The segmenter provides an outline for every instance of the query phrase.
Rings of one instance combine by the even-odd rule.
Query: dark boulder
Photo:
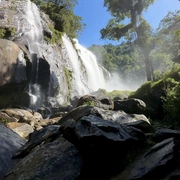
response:
[[[126,113],[135,114],[140,114],[144,113],[146,108],[146,104],[141,100],[133,98],[125,100],[122,100],[114,101],[114,109],[115,111],[120,110],[122,110],[126,112]]]
[[[84,116],[91,114],[91,111],[95,108],[92,106],[80,106],[76,108],[75,108],[66,115],[59,120],[58,124],[62,124],[68,120],[71,119],[75,119],[73,120],[77,121]]]
[[[71,119],[75,119],[73,120],[77,121],[84,116],[93,115],[100,117],[101,117],[104,119],[110,120],[119,124],[128,124],[135,127],[139,128],[143,130],[147,130],[151,129],[151,126],[149,121],[144,115],[134,114],[126,114],[125,112],[121,111],[116,111],[106,110],[101,108],[90,106],[81,106],[76,108],[71,111],[65,116],[59,120],[58,124],[62,124],[68,120]]]
[[[157,144],[152,147],[145,153],[138,158],[123,171],[120,175],[115,177],[116,178],[112,178],[112,180],[118,180],[116,179],[123,180],[149,180],[153,179],[157,180],[165,176],[166,173],[170,172],[175,165],[176,165],[178,157],[178,150],[176,142],[173,138],[169,138]]]
[[[165,129],[161,129],[157,130],[153,138],[153,139],[155,142],[159,142],[169,138],[173,137],[179,140],[180,140],[180,130]]]
[[[5,180],[10,180],[29,179],[27,180],[33,179],[46,180],[44,179],[51,180],[71,180],[75,179],[79,176],[82,164],[82,160],[77,150],[73,145],[63,138],[59,136],[55,141],[40,145],[31,153],[22,159],[20,161],[6,177]]]
[[[105,105],[109,105],[109,109],[112,109],[113,111],[114,107],[114,103],[111,99],[107,98],[101,98],[103,99],[99,99],[102,104]]]
[[[114,104],[113,101],[107,98],[101,99],[101,100],[95,97],[96,96],[89,95],[85,95],[83,96],[79,99],[79,100],[77,104],[77,108],[79,106],[86,105],[98,107],[105,109],[112,109],[114,108]]]
[[[26,140],[8,128],[1,124],[0,125],[0,179],[4,179],[3,178],[7,172],[11,170],[15,164],[15,160],[14,162],[11,158],[14,154],[21,146],[25,144]]]
[[[57,125],[50,125],[46,127],[37,131],[35,131],[29,135],[29,139],[27,143],[18,150],[13,157],[14,158],[20,158],[24,157],[30,153],[34,148],[44,142],[44,143],[49,141],[60,134],[59,130],[59,126]]]
[[[105,179],[111,176],[115,171],[120,171],[130,149],[135,149],[137,145],[143,144],[145,140],[145,136],[143,132],[138,129],[133,127],[129,127],[125,125],[120,125],[114,122],[109,121],[92,115],[82,117],[79,121],[69,120],[60,126],[60,130],[63,134],[65,138],[72,142],[79,150],[83,158],[84,162],[82,171],[80,179]]]

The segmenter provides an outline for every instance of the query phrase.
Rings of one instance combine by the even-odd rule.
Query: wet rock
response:
[[[176,168],[165,177],[164,177],[160,180],[179,180],[180,178],[180,165]]]
[[[11,129],[22,137],[24,138],[28,138],[29,134],[33,132],[35,130],[32,128],[33,127],[25,123],[21,123],[11,122],[13,123],[9,123],[8,122],[7,127]]]
[[[77,104],[77,108],[79,106],[86,105],[100,106],[98,105],[102,103],[94,96],[90,95],[85,95],[83,96],[79,99],[79,100]]]
[[[81,179],[103,179],[111,174],[116,171],[120,170],[124,161],[129,150],[133,148],[138,144],[142,144],[145,140],[145,136],[143,132],[138,129],[133,127],[129,127],[125,125],[120,125],[114,122],[109,121],[93,115],[88,115],[90,116],[85,116],[78,121],[77,122],[73,120],[69,120],[60,126],[60,130],[63,134],[63,136],[73,143],[79,150],[83,157],[84,163],[82,172]]]
[[[29,125],[34,126],[37,122],[42,120],[42,116],[38,112],[34,112],[34,113],[27,110],[15,108],[6,108],[8,109],[4,109],[0,110],[0,120],[3,120],[4,117],[6,117],[7,124],[9,122],[17,122],[31,124]]]
[[[109,105],[109,109],[113,110],[114,108],[114,103],[111,99],[107,98],[101,98],[103,99],[99,99],[101,103],[105,105]]]
[[[58,124],[62,124],[68,120],[71,119],[75,119],[73,120],[77,121],[82,117],[90,114],[92,109],[95,107],[92,106],[80,106],[76,108],[75,108],[66,115],[59,120]]]
[[[159,129],[159,131],[158,129],[154,135],[153,139],[155,142],[159,142],[169,138],[173,137],[179,140],[180,140],[180,130],[165,129]]]
[[[48,144],[43,144],[36,148],[33,152],[22,159],[13,169],[6,177],[5,180],[33,179],[37,179],[44,180],[44,179],[51,180],[60,180],[58,179],[65,180],[75,179],[79,176],[82,165],[82,160],[76,148],[70,143],[63,138],[59,136],[55,141],[47,143]]]
[[[122,100],[114,101],[114,110],[122,110],[126,112],[126,113],[135,114],[140,114],[144,113],[146,108],[146,104],[141,100],[133,98],[125,100]]]
[[[178,150],[176,142],[173,138],[169,138],[157,144],[152,147],[145,153],[138,158],[123,171],[120,175],[115,177],[116,178],[112,178],[112,180],[120,179],[125,180],[142,180],[159,179],[167,173],[177,164]]]
[[[15,160],[14,162],[11,158],[14,154],[21,146],[25,144],[26,140],[8,128],[1,124],[0,125],[0,179],[4,179],[3,178],[7,172],[11,170],[15,164]]]
[[[90,106],[82,106],[75,108],[67,114],[67,115],[60,119],[59,124],[63,124],[65,122],[69,119],[73,119],[76,121],[78,121],[81,117],[89,115],[95,115],[103,118],[104,119],[110,120],[115,122],[119,124],[126,124],[133,123],[130,125],[134,126],[133,125],[140,128],[141,127],[145,129],[151,128],[150,122],[149,121],[144,115],[134,114],[126,114],[125,112],[121,111],[116,111],[106,110],[101,108]]]
[[[48,126],[37,131],[35,131],[29,135],[29,139],[27,143],[18,150],[13,157],[14,158],[20,157],[21,158],[25,156],[31,152],[36,146],[41,144],[43,142],[51,140],[51,138],[60,134],[59,130],[59,126],[55,125],[51,125],[49,126]]]
[[[23,56],[24,56],[23,51],[13,42],[8,40],[2,39],[0,39],[0,87],[6,84],[13,83],[19,83],[23,82],[27,80],[26,73],[26,61]]]

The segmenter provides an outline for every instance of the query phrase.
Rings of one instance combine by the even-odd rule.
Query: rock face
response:
[[[43,105],[56,107],[63,104],[68,104],[70,100],[77,96],[79,97],[90,92],[89,86],[93,91],[105,85],[105,81],[103,71],[107,73],[104,68],[99,66],[94,55],[78,44],[77,40],[73,40],[73,41],[64,34],[58,43],[51,44],[43,39],[46,37],[51,38],[56,35],[49,29],[49,25],[53,27],[53,24],[46,15],[39,10],[30,0],[13,1],[13,0],[6,1],[2,0],[0,4],[0,13],[2,16],[0,19],[0,26],[1,30],[5,31],[3,39],[8,39],[14,42],[8,42],[12,47],[4,43],[1,44],[3,52],[5,49],[9,54],[5,53],[2,63],[0,60],[1,70],[3,73],[3,80],[0,84],[0,91],[1,89],[1,85],[10,80],[10,76],[14,78],[19,82],[23,80],[27,80],[21,91],[26,90],[30,95],[30,103],[32,109],[36,110]],[[7,62],[9,62],[14,65],[11,67],[9,73],[4,73],[8,67],[8,63],[6,66],[2,64]],[[9,107],[8,104],[2,104],[2,107]],[[15,55],[12,60],[9,55]],[[6,40],[2,40],[3,43]],[[16,67],[18,67],[14,73]]]
[[[13,42],[8,40],[2,39],[0,39],[0,79],[0,86],[2,86],[11,83],[21,83],[25,81],[27,81],[26,70],[26,60],[25,60],[23,51]]]
[[[20,147],[25,144],[26,140],[23,138],[22,138],[14,132],[6,127],[4,125],[0,124],[0,159],[0,179],[4,179],[2,178],[11,170],[15,163],[11,158]]]
[[[146,104],[141,100],[133,98],[125,100],[122,100],[114,101],[114,110],[122,110],[126,112],[126,113],[130,113],[132,114],[134,113],[139,114],[143,114],[141,113],[145,112],[146,106]]]
[[[30,154],[23,159],[17,164],[13,170],[5,179],[8,180],[31,179],[38,179],[59,180],[76,179],[80,173],[80,170],[82,165],[82,161],[80,156],[76,148],[70,143],[63,138],[59,136],[55,141],[47,143],[48,144],[41,145],[37,148]]]
[[[77,122],[71,120],[62,125],[60,129],[64,136],[66,138],[74,144],[78,148],[82,155],[84,160],[84,167],[81,174],[81,179],[102,179],[106,178],[113,172],[115,172],[121,169],[123,163],[127,156],[128,151],[136,144],[145,142],[145,137],[144,133],[140,130],[135,128],[124,125],[120,125],[111,121],[105,120],[101,118],[96,116],[91,115],[89,116],[85,116]]]
[[[8,40],[2,39],[0,39],[0,108],[7,106],[16,106],[17,104],[21,106],[28,106],[29,104],[29,97],[26,91],[25,92],[25,88],[27,85],[27,80],[26,63],[26,59],[25,59],[23,51],[13,42]]]
[[[155,178],[155,179],[159,179],[168,173],[168,171],[171,171],[171,168],[176,165],[177,161],[178,153],[178,149],[175,142],[172,138],[161,141],[163,142],[157,144],[151,148],[151,149],[138,159],[131,165],[119,176],[113,179],[133,180],[137,180],[135,179],[141,180],[145,180]]]
[[[3,126],[0,127],[0,141],[2,139],[0,159],[0,167],[3,167],[3,177],[8,180],[31,179],[70,180],[68,179],[89,180],[95,179],[112,180],[137,180],[135,179],[144,180],[154,179],[163,180],[170,180],[174,178],[178,179],[180,177],[179,172],[180,163],[179,160],[179,151],[180,147],[179,130],[159,129],[154,135],[149,122],[145,116],[141,115],[126,114],[124,111],[117,111],[105,110],[97,107],[89,106],[79,106],[71,111],[59,121],[59,125],[46,125],[45,127],[30,133],[26,144],[22,144],[14,148],[14,136],[16,143],[16,138],[21,138],[9,129]],[[11,109],[6,111],[7,114],[17,119],[19,118],[19,114]],[[6,153],[4,157],[4,149]],[[16,124],[18,122],[11,122]],[[9,123],[13,127],[15,127]]]
[[[68,120],[71,119],[75,119],[73,120],[77,121],[84,116],[90,115],[94,115],[104,118],[102,119],[110,120],[119,124],[129,124],[140,127],[140,125],[143,129],[143,124],[145,124],[144,128],[147,127],[147,128],[150,127],[150,123],[148,119],[143,115],[137,114],[128,114],[123,111],[119,111],[105,110],[101,108],[90,106],[80,106],[76,108],[75,108],[62,118],[60,119],[58,123],[61,124],[62,124]]]

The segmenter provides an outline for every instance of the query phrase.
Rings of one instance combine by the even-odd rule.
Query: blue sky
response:
[[[118,44],[118,42],[114,42],[107,40],[101,40],[100,30],[105,27],[108,21],[111,17],[109,13],[103,6],[104,0],[77,0],[78,4],[75,8],[75,14],[80,16],[83,18],[83,22],[87,24],[86,28],[79,37],[78,39],[80,44],[86,47],[90,47],[93,44],[100,45],[112,43],[114,44]],[[156,0],[156,2],[152,5],[151,5],[147,11],[147,12],[143,13],[145,19],[150,23],[154,30],[157,28],[160,21],[165,16],[166,16],[169,11],[174,11],[180,9],[180,1],[176,0]]]

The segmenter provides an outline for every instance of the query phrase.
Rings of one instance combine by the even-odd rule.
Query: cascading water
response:
[[[61,47],[56,44],[55,45],[49,44],[45,41],[43,36],[44,28],[48,29],[48,23],[41,18],[39,10],[36,5],[29,0],[23,0],[24,5],[18,7],[22,8],[17,11],[21,13],[16,17],[18,26],[17,38],[21,40],[26,44],[31,55],[32,72],[31,76],[31,80],[29,84],[29,92],[31,99],[31,104],[30,108],[36,110],[43,105],[52,107],[61,105],[68,102],[69,99],[75,96],[81,96],[97,90],[100,88],[105,88],[106,82],[105,84],[104,72],[103,68],[98,65],[96,58],[92,53],[80,45],[77,40],[73,40],[73,42],[65,35],[62,36],[62,43]],[[67,69],[71,76],[71,82],[67,82]],[[44,76],[49,73],[47,77]],[[46,70],[44,69],[46,66]]]
[[[75,48],[76,48],[81,59],[84,65],[87,75],[87,84],[90,89],[94,91],[98,90],[100,88],[105,88],[106,86],[105,80],[103,72],[103,69],[98,65],[97,60],[95,55],[85,48],[79,44],[77,40],[76,39]]]
[[[18,32],[20,35],[22,31],[23,35],[23,36],[27,41],[28,45],[28,49],[31,55],[32,63],[32,76],[31,80],[29,84],[29,92],[31,104],[30,107],[31,109],[35,110],[42,105],[43,101],[41,92],[41,88],[37,81],[38,79],[39,57],[40,59],[41,53],[40,55],[39,47],[42,42],[43,38],[43,30],[42,25],[40,21],[40,15],[37,6],[34,4],[29,0],[27,2],[25,17],[25,18],[21,20],[19,25],[18,28]]]
[[[73,71],[74,76],[73,76],[76,83],[76,88],[78,88],[78,92],[81,96],[82,95],[98,90],[100,88],[105,88],[106,86],[103,70],[105,69],[98,65],[97,60],[95,55],[85,48],[79,44],[77,40],[75,39],[73,39],[73,44],[72,43],[68,38],[64,36],[63,38],[63,42],[67,51],[71,64]],[[109,76],[109,73],[107,72],[108,75],[106,76]]]

